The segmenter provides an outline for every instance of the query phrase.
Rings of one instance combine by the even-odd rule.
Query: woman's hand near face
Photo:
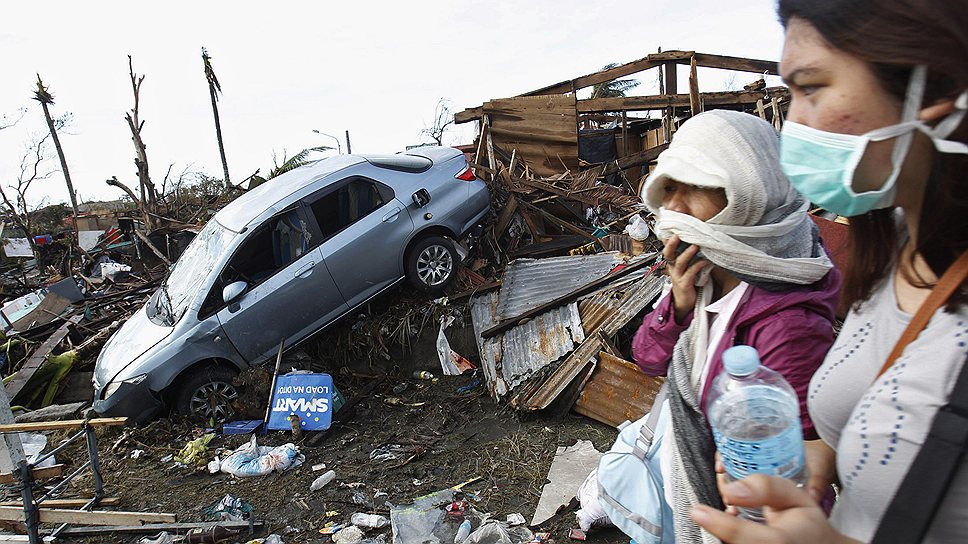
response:
[[[695,506],[691,513],[693,520],[705,529],[725,542],[733,544],[758,544],[775,543],[798,544],[832,543],[845,544],[858,542],[835,531],[827,520],[826,516],[810,495],[789,480],[760,474],[755,474],[747,478],[719,487],[725,503],[737,506],[764,507],[765,524],[756,523],[704,505]]]
[[[695,283],[698,274],[711,263],[701,259],[693,260],[699,250],[698,246],[692,245],[683,251],[680,255],[676,256],[676,250],[681,242],[678,235],[674,235],[666,242],[663,252],[667,272],[672,280],[672,293],[675,318],[677,322],[681,323],[695,305],[697,294]]]

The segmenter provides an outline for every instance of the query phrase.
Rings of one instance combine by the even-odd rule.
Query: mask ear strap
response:
[[[950,114],[936,125],[931,131],[931,135],[937,138],[945,139],[960,125],[965,116],[968,109],[968,91],[963,91],[955,101],[955,105],[956,111]]]
[[[913,67],[906,91],[905,99],[902,111],[901,122],[903,123],[916,120],[921,107],[927,79],[927,66],[923,64]]]

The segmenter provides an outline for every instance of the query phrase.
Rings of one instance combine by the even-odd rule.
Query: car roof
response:
[[[325,158],[277,176],[236,198],[215,215],[215,219],[223,226],[235,232],[240,232],[253,220],[268,210],[289,199],[292,195],[310,184],[354,166],[367,163],[377,167],[398,171],[417,173],[426,171],[434,165],[461,155],[460,151],[450,147],[428,146],[393,155],[366,154],[362,155],[341,155]]]
[[[217,213],[215,218],[221,225],[235,232],[241,232],[248,223],[269,209],[311,183],[346,168],[366,161],[362,157],[351,155],[340,155],[326,158],[287,172],[269,180],[235,199]]]

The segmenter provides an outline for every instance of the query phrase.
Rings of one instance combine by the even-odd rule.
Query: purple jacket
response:
[[[764,365],[782,374],[797,393],[800,400],[801,419],[805,440],[817,439],[817,435],[807,410],[807,395],[810,379],[822,362],[834,339],[833,325],[841,280],[839,272],[834,268],[816,284],[779,292],[768,291],[749,285],[745,301],[738,307],[724,333],[722,340],[713,353],[700,405],[704,408],[712,381],[722,370],[721,354],[729,347],[739,344],[751,345],[757,349]],[[678,337],[691,323],[693,316],[691,311],[681,324],[675,321],[671,294],[662,299],[656,309],[645,317],[633,340],[632,351],[637,365],[648,375],[665,375]]]

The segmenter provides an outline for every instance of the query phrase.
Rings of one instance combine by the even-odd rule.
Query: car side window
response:
[[[274,217],[255,229],[238,248],[214,284],[200,312],[200,318],[203,319],[223,306],[222,291],[224,287],[236,281],[245,281],[250,289],[266,280],[295,261],[312,248],[312,234],[304,218],[299,212],[298,208],[293,208]]]
[[[323,240],[331,237],[383,205],[388,201],[384,194],[388,191],[382,189],[374,182],[365,178],[355,177],[340,185],[337,189],[330,191],[314,200],[310,200],[309,205],[320,228]]]

